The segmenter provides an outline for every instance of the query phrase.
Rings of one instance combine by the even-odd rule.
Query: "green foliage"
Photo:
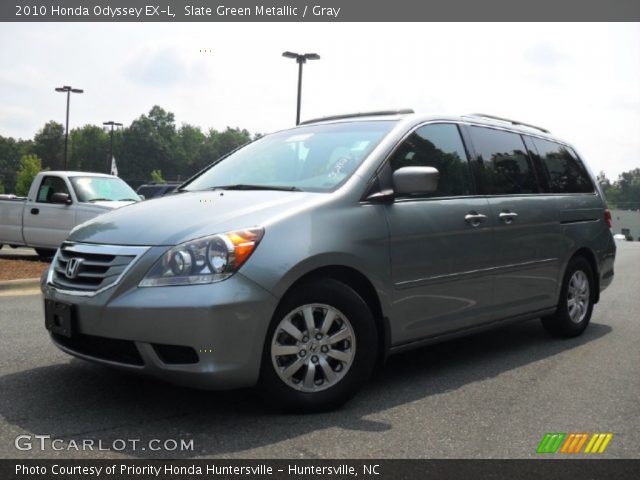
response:
[[[204,133],[199,127],[187,124],[177,126],[174,114],[155,105],[148,113],[137,118],[126,128],[114,130],[113,141],[113,152],[118,164],[119,176],[135,187],[147,181],[151,176],[151,171],[158,170],[168,180],[184,180],[238,147],[258,137],[244,129],[227,127],[224,131],[210,130]],[[37,133],[32,142],[0,137],[0,179],[9,190],[13,192],[21,156],[34,153],[42,160],[42,168],[64,169],[64,126],[51,120]],[[111,164],[110,151],[110,131],[95,125],[86,125],[69,131],[68,158],[67,170],[76,170],[109,173]]]
[[[93,125],[86,125],[83,127],[70,131],[68,169],[73,170],[96,172],[107,172],[110,168],[111,160],[109,156],[110,142],[109,133],[97,126]],[[115,140],[116,135],[114,131],[114,150],[116,141]]]
[[[152,170],[150,174],[151,178],[151,181],[155,183],[166,183],[162,176],[161,170]]]
[[[16,194],[20,196],[26,196],[28,193],[32,182],[35,177],[42,169],[42,164],[40,158],[35,155],[23,155],[20,159],[20,166],[17,173],[16,190]]]
[[[5,192],[4,186],[2,182],[0,182],[0,194],[4,194]]]
[[[36,155],[42,160],[42,164],[54,170],[62,170],[64,167],[64,126],[54,121],[50,121],[35,135],[32,148],[30,152]]]
[[[610,208],[615,208],[629,210],[636,210],[640,209],[640,168],[637,168],[623,173],[619,175],[618,180],[612,183],[601,171],[598,177],[598,181],[604,193]]]

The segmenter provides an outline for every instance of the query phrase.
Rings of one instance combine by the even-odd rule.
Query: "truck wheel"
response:
[[[286,296],[274,314],[265,342],[261,367],[260,386],[266,393],[266,397],[277,409],[291,411],[324,411],[336,408],[355,395],[372,373],[377,355],[377,330],[372,313],[362,298],[347,285],[332,279],[324,279],[306,282]]]
[[[567,338],[579,336],[587,328],[593,311],[594,285],[594,273],[589,262],[584,257],[575,257],[570,261],[565,274],[556,313],[541,319],[544,328],[553,335]]]
[[[38,248],[34,248],[34,249],[38,255],[39,256],[45,258],[50,258],[54,256],[56,252],[56,250],[52,249]]]

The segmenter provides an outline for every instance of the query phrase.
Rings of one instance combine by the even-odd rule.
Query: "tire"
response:
[[[39,256],[45,258],[49,258],[54,256],[56,252],[56,250],[55,249],[35,248],[34,249],[38,255]]]
[[[373,315],[364,300],[349,286],[333,279],[324,278],[306,282],[298,286],[286,296],[276,310],[266,337],[263,352],[259,385],[269,402],[278,410],[302,412],[315,412],[331,410],[337,408],[355,395],[371,375],[377,358],[378,333]],[[308,318],[312,318],[314,333],[309,335]],[[330,317],[332,321],[326,321]]]
[[[568,264],[564,277],[556,313],[541,319],[544,328],[552,335],[567,338],[575,337],[582,334],[588,325],[593,311],[595,292],[594,272],[589,262],[583,257],[574,257]]]

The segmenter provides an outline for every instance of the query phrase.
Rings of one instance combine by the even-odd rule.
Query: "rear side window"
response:
[[[478,159],[482,163],[481,174],[481,182],[486,193],[492,195],[525,194],[537,193],[539,190],[534,170],[530,159],[527,154],[526,148],[520,135],[500,130],[474,126],[470,128],[471,137]]]
[[[437,190],[427,196],[434,197],[467,195],[471,193],[471,179],[467,156],[458,128],[455,124],[430,124],[419,128],[410,135],[396,150],[390,158],[390,164],[393,171],[403,167],[412,166],[426,166],[435,168],[440,172]]]
[[[547,175],[551,193],[592,193],[594,188],[586,169],[568,148],[557,143],[537,138],[533,138],[533,140]]]

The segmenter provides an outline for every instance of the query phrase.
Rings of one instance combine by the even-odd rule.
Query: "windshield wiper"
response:
[[[132,198],[124,198],[117,200],[120,201],[139,201],[140,199],[141,198],[136,199]]]
[[[211,187],[206,190],[266,190],[291,191],[303,191],[297,187],[293,186],[264,185],[240,184],[234,184],[232,185],[224,185]]]
[[[113,201],[112,199],[104,198],[93,198],[89,200],[88,201],[88,202],[105,201]]]

